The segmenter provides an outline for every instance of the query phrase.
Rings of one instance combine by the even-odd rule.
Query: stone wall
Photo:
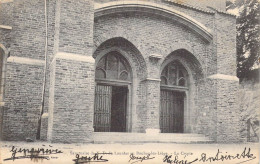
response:
[[[93,129],[94,95],[94,61],[92,57],[93,49],[93,26],[94,12],[93,1],[77,0],[65,0],[61,1],[57,0],[55,4],[55,10],[51,7],[51,11],[56,13],[52,13],[50,19],[52,24],[50,27],[50,34],[55,35],[50,39],[54,39],[50,44],[48,48],[51,52],[47,55],[50,59],[48,65],[52,65],[50,71],[50,77],[48,76],[50,87],[50,91],[45,93],[49,95],[48,126],[48,130],[47,139],[52,142],[64,142],[68,143],[79,142],[91,142]]]
[[[13,22],[13,7],[14,3],[11,1],[3,1],[5,2],[0,2],[0,25],[12,26]]]
[[[49,119],[48,123],[49,127],[48,132],[48,140],[52,142],[73,143],[83,143],[92,141],[93,124],[94,84],[94,66],[93,62],[84,61],[84,57],[80,62],[80,60],[66,59],[62,58],[61,55],[57,55],[57,58],[55,59],[51,77],[50,102]]]
[[[5,105],[4,115],[3,138],[6,140],[24,140],[27,138],[35,139],[37,131],[40,114],[41,104],[41,97],[43,82],[44,49],[45,40],[44,17],[44,1],[38,0],[30,1],[32,0],[16,0],[12,2],[13,9],[9,16],[12,21],[10,24],[6,21],[2,22],[12,26],[12,30],[10,30],[10,42],[11,49],[10,56],[7,60],[7,67],[5,89],[5,99],[4,97]],[[9,43],[7,41],[3,44]]]
[[[43,69],[43,65],[37,65],[25,63],[19,63],[13,62],[9,60],[7,63],[7,68],[5,90],[5,97],[4,99],[5,103],[4,118],[3,135],[3,139],[8,140],[24,140],[27,138],[36,139],[36,135],[38,126],[38,120],[40,116],[41,100]]]

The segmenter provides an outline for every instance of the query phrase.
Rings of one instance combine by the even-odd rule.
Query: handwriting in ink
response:
[[[239,159],[244,159],[246,160],[239,163],[242,163],[252,160],[256,158],[254,155],[255,154],[250,153],[251,149],[249,147],[247,150],[246,146],[241,154],[238,153],[234,155],[227,154],[227,151],[226,154],[223,154],[218,148],[218,150],[215,156],[211,157],[212,156],[207,156],[207,154],[206,153],[202,153],[200,158],[199,161],[205,162],[209,163],[207,162],[222,161],[223,161]]]
[[[156,158],[154,157],[150,157],[150,154],[149,154],[146,156],[134,156],[132,152],[130,155],[130,160],[127,162],[131,162],[131,163],[131,164],[139,162],[143,162],[145,160],[150,160]],[[130,161],[134,161],[132,162]]]
[[[109,159],[105,159],[103,155],[110,154],[108,155],[112,155],[112,153],[95,153],[94,156],[81,156],[78,154],[76,154],[76,159],[74,159],[72,160],[76,163],[74,164],[81,164],[91,162],[107,162],[108,160]]]
[[[48,160],[50,159],[48,155],[55,154],[57,154],[64,153],[60,150],[56,149],[36,148],[38,149],[33,148],[29,149],[23,148],[17,148],[14,146],[11,147],[13,148],[9,151],[12,153],[10,158],[3,159],[5,160],[3,161],[13,160],[13,161],[17,159],[21,159],[28,158],[36,160],[34,159],[44,159]],[[19,156],[16,155],[19,154],[23,154]]]
[[[173,160],[172,156],[173,157],[172,155],[165,155],[164,159],[163,157],[163,162],[171,164],[190,164],[195,162],[199,159],[197,158],[192,161],[184,160],[182,160],[178,159],[178,155],[175,156]]]

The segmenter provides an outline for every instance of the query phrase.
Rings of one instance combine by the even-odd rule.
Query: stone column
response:
[[[94,10],[92,0],[61,0],[57,0],[56,6],[55,23],[54,50],[54,57],[50,64],[50,79],[49,102],[48,134],[47,136],[49,141],[53,142],[78,143],[91,142],[92,140],[93,127],[94,87],[94,59],[92,58],[93,36]]]
[[[240,113],[238,107],[238,90],[239,80],[236,76],[236,20],[235,16],[233,16],[217,12],[215,15],[215,25],[214,32],[215,30],[214,41],[214,49],[216,54],[217,60],[217,68],[215,73],[208,76],[216,85],[216,105],[217,109],[216,114],[217,121],[216,122],[216,142],[224,142],[228,143],[233,142],[240,142],[239,129],[239,123]]]
[[[154,54],[149,55],[148,70],[148,77],[150,78],[146,78],[146,82],[147,92],[146,91],[147,96],[147,100],[146,104],[147,110],[147,120],[146,133],[149,134],[156,134],[160,133],[160,127],[159,123],[160,113],[160,66],[158,61],[163,57],[159,54],[152,53]]]
[[[147,93],[147,117],[148,119],[146,133],[152,133],[152,134],[161,132],[160,131],[159,121],[160,113],[160,79],[154,79],[148,78],[146,79]]]

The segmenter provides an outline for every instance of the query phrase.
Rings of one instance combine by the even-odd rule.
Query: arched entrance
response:
[[[95,76],[96,83],[95,94],[94,117],[94,132],[126,132],[130,129],[128,129],[129,104],[129,100],[132,76],[131,73],[132,72],[130,66],[128,62],[119,52],[115,51],[111,51],[103,56],[97,63],[96,67]]]
[[[186,70],[182,65],[181,63],[176,60],[175,60],[166,65],[163,69],[161,76],[160,109],[160,127],[161,133],[183,133],[184,131],[184,111],[186,99],[186,94],[188,90],[188,74]]]

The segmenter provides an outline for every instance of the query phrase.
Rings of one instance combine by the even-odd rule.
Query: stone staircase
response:
[[[183,133],[163,133],[155,134],[137,133],[133,133],[113,132],[94,132],[94,143],[102,144],[107,143],[213,143],[213,140],[212,140],[205,136],[201,134]]]

